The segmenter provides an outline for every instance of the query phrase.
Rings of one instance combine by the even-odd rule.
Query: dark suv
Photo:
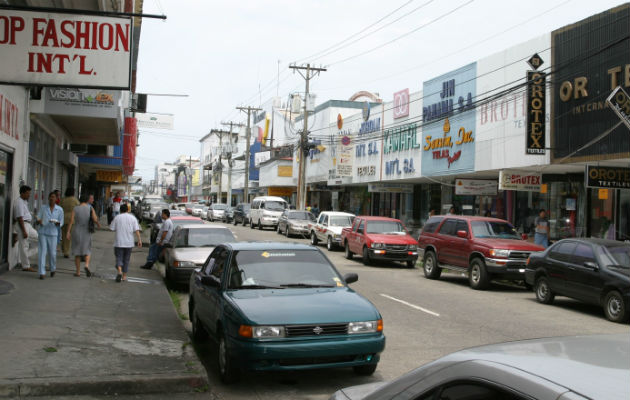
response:
[[[493,218],[470,216],[447,215],[430,217],[418,239],[418,250],[424,261],[423,267],[425,276],[430,279],[438,279],[441,274],[442,268],[468,273],[470,286],[474,289],[481,290],[487,288],[491,279],[503,279],[524,281],[525,275],[526,261],[531,253],[543,251],[543,247],[523,240],[510,223],[504,220]]]
[[[240,203],[235,207],[233,209],[233,222],[235,226],[236,225],[241,222],[243,226],[250,222],[250,203]]]

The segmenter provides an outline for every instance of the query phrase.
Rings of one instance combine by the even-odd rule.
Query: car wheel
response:
[[[550,286],[547,278],[543,276],[536,280],[534,289],[537,301],[543,304],[550,304],[554,301],[555,295]]]
[[[239,371],[229,351],[224,335],[220,334],[218,342],[217,357],[218,366],[220,378],[223,382],[227,384],[236,382],[239,377]]]
[[[368,248],[364,246],[362,256],[362,260],[364,265],[369,266],[371,263],[371,261]]]
[[[423,268],[425,277],[429,279],[439,279],[441,274],[442,270],[438,265],[435,253],[430,251],[425,254],[423,264]]]
[[[346,242],[344,246],[345,258],[349,260],[352,260],[354,255],[353,254],[350,250],[349,247],[348,243]]]
[[[288,239],[290,236],[290,234],[289,227],[287,224],[285,231],[285,235]]]
[[[192,337],[194,341],[199,342],[206,340],[209,336],[208,333],[203,326],[198,316],[197,310],[193,307],[191,319],[192,319]]]
[[[623,298],[619,292],[615,290],[611,290],[606,296],[604,302],[604,311],[607,319],[613,322],[623,323],[627,321],[630,316],[630,312],[627,309]]]
[[[475,290],[483,290],[487,288],[489,284],[489,278],[486,269],[485,262],[479,258],[474,258],[470,264],[469,279],[470,287]]]
[[[370,365],[366,365],[354,366],[353,369],[354,373],[361,376],[368,376],[372,375],[375,371],[377,367],[377,364],[368,364]]]
[[[413,260],[409,260],[406,262],[406,266],[409,268],[414,268],[416,264],[417,260],[415,259]]]
[[[327,250],[329,251],[333,251],[334,249],[334,244],[332,240],[331,236],[328,236],[327,241]]]
[[[315,232],[312,231],[311,234],[311,245],[317,246],[316,245],[318,244],[318,240],[316,235]]]
[[[250,229],[255,229],[255,228],[254,224],[252,220],[250,220],[249,225],[250,225]]]

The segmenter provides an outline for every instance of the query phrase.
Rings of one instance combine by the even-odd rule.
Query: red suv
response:
[[[423,255],[424,262],[423,267],[425,276],[430,279],[438,279],[441,274],[442,268],[468,273],[470,286],[474,289],[482,290],[488,287],[490,280],[495,279],[518,280],[524,282],[526,263],[530,253],[541,251],[545,248],[523,240],[509,222],[500,219],[483,217],[447,215],[430,217],[418,239],[419,247],[419,253]]]

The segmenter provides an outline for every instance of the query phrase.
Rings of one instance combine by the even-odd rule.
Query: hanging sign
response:
[[[533,172],[522,172],[502,170],[499,177],[499,190],[531,191],[536,192],[540,192],[542,183],[542,174]]]
[[[497,195],[497,188],[498,182],[495,180],[484,180],[462,179],[456,179],[455,188],[455,195],[481,195],[492,196]]]
[[[546,74],[538,71],[527,71],[527,134],[526,153],[539,155],[545,153],[546,107]]]
[[[610,107],[619,117],[626,126],[630,129],[630,99],[628,95],[621,86],[617,86],[613,91],[607,99],[607,103]],[[628,74],[630,77],[630,69]]]
[[[586,186],[592,188],[621,188],[630,189],[630,168],[618,167],[607,167],[588,165],[586,168]]]

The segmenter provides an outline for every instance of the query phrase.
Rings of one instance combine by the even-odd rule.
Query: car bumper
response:
[[[276,226],[278,223],[278,218],[277,218],[264,217],[260,219],[261,224],[264,226]]]
[[[526,264],[526,260],[516,260],[502,259],[486,258],[485,260],[487,271],[493,274],[498,275],[506,279],[510,279],[521,280],[525,279]]]
[[[178,283],[185,284],[189,283],[191,276],[196,268],[171,268],[170,277],[173,283]]]
[[[309,230],[308,227],[295,227],[289,226],[289,233],[292,234],[298,234],[307,235],[309,234]]]
[[[372,259],[377,260],[407,261],[413,261],[417,260],[418,256],[418,252],[416,251],[405,250],[405,251],[388,250],[386,249],[382,250],[374,249],[370,249],[370,255]]]
[[[385,335],[377,335],[350,337],[332,337],[324,339],[301,340],[266,341],[262,342],[241,340],[236,338],[231,338],[228,343],[229,349],[240,365],[245,369],[261,371],[278,370],[297,370],[326,368],[349,367],[379,363],[380,353],[385,349]]]

